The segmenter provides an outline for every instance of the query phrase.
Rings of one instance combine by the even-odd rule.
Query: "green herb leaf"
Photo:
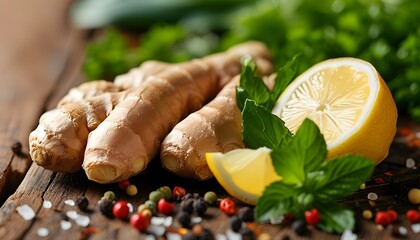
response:
[[[241,111],[243,110],[246,99],[251,99],[255,101],[259,104],[264,106],[270,99],[270,92],[266,85],[260,77],[255,76],[256,67],[254,63],[249,60],[245,60],[241,73],[240,80],[240,84],[237,90],[237,100],[238,106]]]
[[[323,230],[327,232],[333,233],[333,232],[337,233],[341,233],[347,230],[353,230],[355,225],[354,213],[352,211],[345,208],[339,204],[331,201],[327,204],[318,204],[316,207],[320,213],[321,217],[320,218],[320,222],[317,226]]]
[[[264,107],[257,105],[255,101],[248,99],[245,102],[245,106],[242,112],[242,117],[243,121],[242,125],[243,129],[243,140],[247,147],[255,149],[265,146],[271,149],[275,149],[282,145],[284,141],[289,141],[292,135],[286,127],[281,119],[274,115],[267,109]]]
[[[296,78],[298,71],[298,65],[300,54],[297,54],[283,66],[277,71],[277,75],[275,80],[275,84],[273,88],[272,92],[270,96],[271,102],[270,100],[267,104],[267,109],[272,109],[280,96],[286,88],[290,83],[290,82]]]
[[[358,189],[361,183],[365,182],[372,174],[376,164],[372,161],[363,157],[354,155],[346,155],[327,162],[324,167],[320,171],[324,172],[323,176],[317,179],[317,186],[313,189],[316,191],[318,199],[325,202],[334,199],[339,199]]]
[[[311,120],[305,119],[293,138],[285,144],[280,149],[276,149],[272,152],[273,160],[273,164],[277,173],[284,178],[284,181],[288,183],[302,183],[305,181],[306,173],[317,170],[325,160],[327,155],[327,150],[325,141],[316,124]]]
[[[266,188],[262,196],[258,199],[256,207],[256,218],[260,221],[264,221],[272,218],[276,218],[290,212],[290,209],[296,205],[294,198],[297,192],[293,186],[284,183],[280,181],[271,184]]]

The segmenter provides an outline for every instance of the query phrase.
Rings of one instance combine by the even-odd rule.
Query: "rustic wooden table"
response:
[[[84,58],[84,46],[88,40],[86,32],[76,29],[70,25],[67,19],[67,11],[72,0],[55,1],[47,0],[32,1],[28,0],[17,0],[12,2],[0,1],[0,173],[0,239],[81,239],[86,237],[87,230],[96,230],[90,235],[90,239],[126,239],[145,238],[144,234],[138,232],[125,221],[107,218],[100,213],[97,203],[105,191],[112,190],[116,192],[118,198],[128,200],[135,208],[146,200],[150,191],[164,185],[173,186],[182,186],[191,192],[205,193],[210,190],[214,191],[220,196],[227,195],[215,180],[199,182],[177,178],[161,169],[158,163],[152,164],[146,172],[130,180],[139,187],[139,192],[135,197],[130,197],[121,191],[115,184],[101,185],[88,181],[83,172],[68,174],[54,173],[33,164],[29,156],[15,155],[10,147],[17,142],[23,143],[23,152],[28,152],[28,136],[37,124],[39,117],[44,111],[54,108],[60,98],[72,87],[82,83],[84,79],[80,69]],[[408,239],[420,238],[420,234],[413,233],[403,215],[407,209],[419,207],[409,204],[404,198],[404,191],[411,187],[420,187],[418,170],[406,170],[405,161],[409,157],[419,161],[420,153],[419,148],[407,148],[406,138],[396,137],[390,155],[385,162],[377,167],[376,176],[380,176],[386,181],[381,184],[371,182],[366,190],[356,193],[344,202],[358,211],[363,208],[378,209],[394,208],[400,215],[398,224],[408,228]],[[300,237],[291,231],[289,223],[278,225],[260,225],[259,229],[268,233],[276,240],[287,236],[293,239],[339,239],[339,235],[328,234],[312,228],[309,236]],[[372,220],[359,220],[357,232],[359,239],[394,239],[387,229],[379,229]],[[224,233],[229,228],[228,217],[216,208],[210,208],[202,224],[216,233]],[[65,212],[75,210],[90,217],[89,229],[73,223],[71,229],[65,230],[59,225],[61,220],[66,219]],[[88,212],[81,212],[75,207],[64,203],[69,199],[74,200],[83,195],[90,201]],[[32,220],[26,221],[17,213],[16,208],[26,203],[35,211],[36,217]],[[381,197],[377,206],[371,206],[366,198],[368,191],[377,191]],[[401,119],[399,124],[420,131],[420,125],[408,119]],[[48,236],[42,238],[38,232],[41,227],[49,230]],[[51,201],[52,208],[43,207],[44,201]],[[382,174],[388,171],[395,173],[394,177]],[[396,191],[402,191],[401,196],[394,197]],[[179,224],[174,222],[173,227],[178,228]]]

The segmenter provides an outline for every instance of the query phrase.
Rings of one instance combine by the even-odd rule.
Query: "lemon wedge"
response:
[[[228,193],[234,197],[250,205],[255,205],[258,199],[262,194],[266,186],[275,181],[281,180],[281,178],[275,171],[272,162],[269,148],[262,147],[258,149],[235,149],[224,154],[219,152],[211,153],[206,153],[207,164],[217,180]]]
[[[291,132],[295,133],[305,118],[309,118],[317,124],[325,138],[329,152],[328,159],[345,154],[358,154],[368,158],[379,164],[388,154],[389,148],[396,132],[397,108],[390,91],[385,82],[373,66],[366,61],[354,58],[338,58],[324,61],[315,65],[300,75],[287,87],[278,100],[272,111],[282,119]]]

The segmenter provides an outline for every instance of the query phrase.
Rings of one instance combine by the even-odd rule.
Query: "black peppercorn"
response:
[[[291,228],[297,235],[302,236],[306,235],[307,233],[307,227],[305,222],[300,220],[299,220],[292,222]]]
[[[188,232],[184,237],[183,239],[186,240],[198,240],[199,238],[199,237],[194,235],[192,232]]]
[[[184,195],[181,199],[181,200],[185,200],[193,198],[193,195],[190,193],[188,193]]]
[[[247,206],[243,207],[241,207],[238,212],[239,218],[240,218],[245,222],[250,222],[254,221],[254,213],[253,209]]]
[[[99,207],[102,214],[109,218],[113,218],[114,216],[112,212],[113,206],[114,205],[112,201],[106,200],[101,200],[99,204]]]
[[[190,214],[192,214],[194,210],[193,203],[194,203],[194,199],[190,198],[190,199],[183,200],[180,205],[181,206],[181,210]]]
[[[247,228],[245,227],[240,229],[239,234],[241,235],[241,239],[244,240],[254,240],[255,238],[255,237],[254,233],[250,230]]]
[[[199,240],[214,240],[214,237],[210,230],[206,228],[203,228],[202,232],[199,236]]]
[[[21,154],[22,144],[19,142],[15,142],[12,146],[12,150],[14,154],[19,155]]]
[[[242,226],[243,221],[238,217],[239,216],[234,215],[230,218],[230,223],[232,231],[237,232],[239,232]]]
[[[80,196],[76,201],[77,202],[75,202],[79,209],[83,211],[86,211],[88,207],[89,203],[88,199],[84,196]]]
[[[190,227],[191,219],[191,218],[190,214],[184,211],[182,211],[178,213],[176,219],[177,217],[178,222],[183,226],[181,227],[188,228]]]
[[[204,214],[207,209],[207,206],[204,200],[205,199],[200,198],[193,200],[193,208],[196,213],[201,216]]]

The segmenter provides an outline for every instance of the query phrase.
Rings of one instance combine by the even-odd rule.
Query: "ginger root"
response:
[[[186,118],[177,124],[162,142],[161,147],[160,155],[162,166],[169,171],[181,177],[203,180],[211,179],[213,175],[207,164],[205,156],[205,152],[221,152],[225,153],[231,150],[244,147],[242,140],[242,120],[241,113],[236,102],[236,88],[239,84],[239,76],[236,76],[229,84],[225,86],[215,98],[201,109],[191,114]],[[273,88],[275,76],[272,75],[263,79],[265,83],[270,90]],[[259,72],[263,75],[267,75],[271,72],[271,68],[267,68]]]
[[[213,98],[224,84],[241,70],[241,58],[245,55],[249,55],[267,67],[270,57],[267,49],[263,44],[256,42],[249,42],[230,49],[226,52],[213,55],[199,60],[195,60],[170,68],[154,77],[137,90],[137,94],[132,94],[119,103],[106,119],[94,130],[89,135],[83,166],[89,179],[101,183],[117,182],[128,178],[144,170],[152,158],[156,156],[160,148],[160,144],[167,134],[179,121],[190,113],[196,111]]]
[[[147,81],[148,76],[157,74],[165,69],[169,64],[156,61],[148,61],[126,74],[117,77],[118,81],[117,83],[102,81],[95,81],[84,83],[77,87],[71,89],[67,95],[60,101],[57,108],[45,113],[40,117],[39,124],[35,130],[30,133],[29,140],[29,145],[30,155],[33,161],[47,169],[57,172],[74,172],[80,170],[84,156],[84,152],[89,132],[96,128],[110,113],[116,105],[132,93],[134,86],[140,85]]]

